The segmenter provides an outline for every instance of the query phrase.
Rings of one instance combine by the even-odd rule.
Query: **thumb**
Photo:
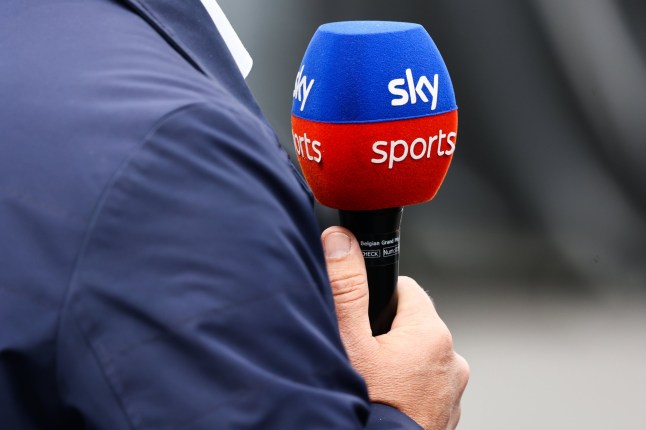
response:
[[[372,335],[368,315],[369,295],[365,263],[357,240],[349,230],[341,227],[331,227],[323,232],[322,239],[328,274],[334,299],[338,322],[342,338],[347,348],[361,340],[372,339]]]

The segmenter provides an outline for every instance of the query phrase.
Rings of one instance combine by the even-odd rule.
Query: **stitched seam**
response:
[[[67,284],[56,325],[56,335],[54,342],[56,381],[59,398],[62,398],[60,391],[59,370],[59,340],[61,335],[63,315],[69,308],[69,304],[72,288],[83,259],[85,251],[92,237],[94,228],[102,211],[104,205],[113,187],[121,176],[127,169],[135,157],[143,150],[150,139],[157,131],[178,113],[207,104],[206,102],[197,102],[181,106],[164,115],[153,125],[139,144],[115,171],[113,175],[104,188],[98,199],[85,232],[82,244],[76,257],[71,275]],[[86,345],[99,365],[100,370],[122,411],[132,430],[136,428],[132,422],[121,399],[117,394],[91,343],[78,323],[76,316],[72,313],[73,318]]]

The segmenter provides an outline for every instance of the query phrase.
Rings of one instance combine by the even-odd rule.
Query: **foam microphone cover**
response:
[[[446,174],[454,152],[457,135],[457,107],[451,82],[445,63],[430,36],[422,26],[410,23],[371,21],[353,21],[326,24],[319,27],[309,45],[298,71],[293,95],[292,118],[292,135],[297,156],[305,177],[317,199],[326,206],[344,210],[371,210],[404,206],[428,201],[435,196]]]

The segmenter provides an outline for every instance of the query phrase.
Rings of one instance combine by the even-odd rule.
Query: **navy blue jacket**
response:
[[[390,407],[370,404],[363,380],[352,369],[341,344],[309,191],[299,178],[240,75],[224,43],[199,0],[1,0],[0,17],[0,429],[294,429],[418,429],[412,420]]]

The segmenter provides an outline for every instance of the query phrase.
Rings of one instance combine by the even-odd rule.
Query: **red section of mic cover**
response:
[[[411,205],[431,200],[437,192],[446,174],[454,152],[457,135],[457,110],[443,114],[413,119],[361,124],[333,124],[305,120],[292,115],[292,135],[297,156],[305,177],[318,201],[332,208],[348,210],[371,210]]]

